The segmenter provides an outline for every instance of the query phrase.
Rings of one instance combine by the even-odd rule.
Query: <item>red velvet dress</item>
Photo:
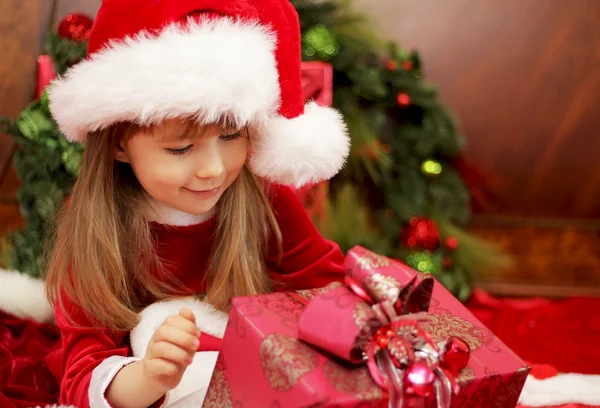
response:
[[[284,286],[286,290],[320,287],[343,277],[343,255],[337,245],[324,239],[315,228],[293,191],[287,187],[274,187],[271,200],[282,234],[283,259],[276,266],[277,254],[276,248],[270,248],[266,266],[273,278]],[[60,403],[83,407],[88,406],[88,391],[93,370],[107,358],[114,356],[131,356],[131,350],[128,343],[128,333],[94,328],[73,327],[57,307],[56,318],[60,331],[61,347],[47,357],[48,365],[60,383]],[[201,224],[183,227],[168,227],[158,224],[153,224],[158,253],[169,271],[188,287],[199,293],[203,292],[203,278],[212,245],[212,238],[216,224],[213,218]],[[89,322],[76,305],[69,304],[78,321],[84,323]]]

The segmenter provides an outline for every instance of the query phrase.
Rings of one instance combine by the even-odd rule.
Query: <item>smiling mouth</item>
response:
[[[186,188],[189,192],[199,195],[212,195],[218,193],[219,189],[220,191],[220,186],[212,189],[202,190],[194,190]]]

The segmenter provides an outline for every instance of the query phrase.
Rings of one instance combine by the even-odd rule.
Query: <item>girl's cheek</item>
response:
[[[151,176],[153,182],[162,185],[171,185],[178,184],[184,181],[185,177],[184,178],[185,170],[181,164],[164,164],[161,166],[157,166],[153,167]]]

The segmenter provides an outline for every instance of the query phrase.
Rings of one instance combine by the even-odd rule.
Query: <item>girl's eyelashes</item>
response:
[[[165,150],[170,154],[177,155],[181,155],[185,153],[190,150],[193,146],[193,144],[191,144],[183,148],[166,148]],[[219,136],[220,140],[227,141],[229,141],[237,139],[241,137],[242,137],[242,135],[241,131],[239,131],[232,134],[224,135]]]
[[[170,154],[177,155],[181,155],[185,153],[190,150],[193,146],[194,145],[189,145],[183,148],[174,149],[170,148],[164,149]]]
[[[228,141],[237,139],[241,137],[241,131],[239,131],[232,134],[226,135],[222,135],[221,134],[220,139],[224,141]]]

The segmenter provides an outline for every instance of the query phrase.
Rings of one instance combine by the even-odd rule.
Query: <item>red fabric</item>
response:
[[[45,356],[59,344],[59,332],[55,326],[39,324],[32,321],[25,320],[0,312],[0,408],[22,408],[55,403],[58,395],[58,384],[45,362]]]
[[[488,328],[523,359],[534,364],[548,364],[555,367],[561,372],[570,372],[586,374],[600,374],[600,348],[591,346],[600,343],[600,318],[597,311],[600,310],[600,299],[578,297],[574,298],[553,300],[537,298],[533,299],[523,299],[495,298],[477,290],[467,306],[483,323]]]
[[[278,251],[272,244],[266,264],[279,289],[285,290],[304,289],[323,286],[333,281],[343,279],[343,265],[344,257],[337,245],[323,239],[310,220],[295,193],[289,187],[275,186],[270,191],[272,205],[282,234],[283,257],[280,264],[276,264]],[[113,355],[128,356],[130,352],[127,333],[71,326],[57,307],[56,318],[61,336],[61,348],[49,355],[47,360],[49,367],[61,381],[59,402],[83,407],[88,405],[88,390],[93,370],[105,359]],[[154,232],[157,243],[157,251],[167,269],[188,287],[198,293],[203,292],[203,278],[212,244],[212,237],[216,224],[214,219],[201,224],[187,227],[170,227],[154,224]],[[68,310],[73,310],[76,321],[83,326],[92,326],[85,315],[72,304],[67,304]],[[213,349],[218,349],[219,343],[213,338],[205,337]]]
[[[300,26],[298,14],[289,0],[256,0],[252,1],[192,0],[183,1],[161,0],[150,1],[140,0],[114,0],[102,2],[89,40],[88,53],[90,57],[104,48],[110,40],[122,40],[127,37],[133,37],[143,29],[155,34],[169,24],[184,22],[189,16],[206,15],[207,12],[212,18],[216,15],[230,16],[244,20],[255,20],[270,28],[276,34],[276,42],[286,46],[276,46],[274,51],[280,83],[281,104],[278,111],[284,118],[294,118],[304,113],[304,101],[301,83],[301,71],[300,67],[301,57]]]

